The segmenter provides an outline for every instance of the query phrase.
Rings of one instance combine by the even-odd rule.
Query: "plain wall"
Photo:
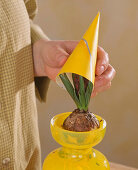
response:
[[[92,99],[89,107],[91,111],[103,117],[107,122],[107,131],[104,139],[96,148],[105,154],[109,161],[117,162],[138,168],[138,94],[137,90],[138,78],[138,9],[137,11],[138,4],[138,0],[65,0],[39,0],[39,11],[37,17],[35,18],[35,22],[40,25],[46,34],[53,40],[80,40],[83,34],[99,11],[101,12],[99,43],[110,55],[110,62],[115,68],[117,73],[115,78],[112,83],[112,87],[107,91],[97,95],[94,99]],[[38,106],[39,124],[42,153],[42,162],[48,153],[59,146],[52,137],[50,131],[50,119],[56,114],[68,111],[72,111],[75,107],[75,106],[67,92],[59,88],[55,83],[51,82],[48,92],[46,104],[41,104],[37,101]]]

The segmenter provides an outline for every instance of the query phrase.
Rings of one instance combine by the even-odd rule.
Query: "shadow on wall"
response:
[[[88,1],[80,0],[69,0],[71,1],[60,0],[60,4],[58,0],[41,0],[39,3],[39,13],[35,20],[43,29],[46,34],[52,39],[64,39],[69,40],[73,39],[80,40],[83,34],[99,11],[101,12],[101,20],[100,27],[99,44],[110,54],[110,62],[115,68],[117,72],[116,78],[113,81],[111,89],[99,95],[91,100],[90,110],[100,115],[106,119],[107,123],[107,132],[104,140],[98,145],[98,149],[104,153],[110,161],[121,163],[131,166],[138,167],[137,161],[138,157],[138,137],[137,133],[138,125],[137,121],[138,117],[137,99],[138,97],[137,89],[138,79],[137,65],[138,57],[137,59],[138,50],[137,46],[138,42],[138,14],[137,7],[138,3],[137,0],[129,1],[131,0],[121,0],[112,1],[108,0],[104,1],[102,0],[96,1],[86,0]],[[72,111],[75,107],[71,99],[65,91],[59,88],[56,84],[52,82],[49,89],[46,104],[40,104],[38,101],[39,126],[42,151],[42,162],[48,153],[58,146],[51,136],[49,125],[50,119],[56,114],[68,111]]]

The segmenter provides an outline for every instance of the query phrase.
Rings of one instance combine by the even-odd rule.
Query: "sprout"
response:
[[[69,79],[66,74],[65,72],[64,74],[60,74],[59,76],[65,87],[68,92],[74,101],[76,105],[79,110],[84,110],[86,112],[88,110],[88,106],[90,101],[91,94],[93,89],[93,85],[92,82],[79,75],[72,73],[73,85],[71,83]]]

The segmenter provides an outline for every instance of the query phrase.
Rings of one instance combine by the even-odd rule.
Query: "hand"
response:
[[[34,67],[34,72],[36,77],[39,76],[48,76],[51,80],[55,81],[56,76],[74,49],[78,43],[78,41],[56,41],[38,40],[33,46]],[[115,74],[115,70],[113,68],[109,63],[109,58],[107,53],[100,47],[98,47],[97,63],[96,68],[96,74],[94,90],[93,89],[92,97],[96,95],[99,92],[103,91],[107,89],[111,86],[111,81],[113,78]]]
[[[98,93],[106,90],[110,88],[111,86],[111,82],[114,77],[116,73],[115,69],[109,64],[109,57],[107,51],[106,53],[102,47],[98,47],[97,54],[97,59],[96,68],[95,75],[96,73],[94,88],[92,95],[92,97],[96,96],[97,94]]]
[[[55,81],[55,79],[57,75],[61,68],[64,64],[76,46],[78,42],[74,41],[56,41],[38,40],[33,46],[34,67],[35,76],[48,76],[51,80]]]

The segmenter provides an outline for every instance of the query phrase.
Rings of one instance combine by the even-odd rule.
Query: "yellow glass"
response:
[[[51,119],[51,130],[53,138],[59,143],[62,147],[55,150],[50,153],[46,158],[43,165],[43,170],[110,170],[109,164],[107,160],[103,154],[96,150],[92,148],[94,146],[98,144],[103,138],[105,134],[106,128],[106,121],[100,117],[96,115],[96,116],[100,122],[100,128],[98,129],[86,132],[75,132],[66,130],[62,128],[62,125],[64,121],[69,115],[72,112],[66,112],[68,113],[64,113],[57,115]]]

